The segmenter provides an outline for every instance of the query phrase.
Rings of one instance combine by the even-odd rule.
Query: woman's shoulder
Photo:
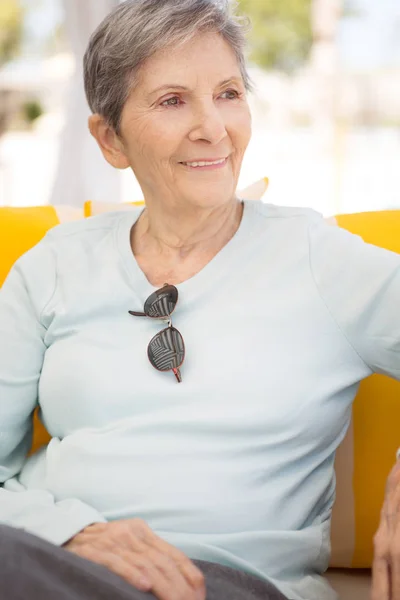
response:
[[[75,221],[59,224],[48,231],[45,237],[48,241],[60,241],[66,238],[70,238],[85,239],[91,237],[101,236],[108,232],[113,231],[118,227],[119,222],[126,217],[127,212],[123,211],[117,211],[102,214],[97,216],[85,218]]]
[[[254,211],[260,218],[286,220],[300,220],[309,223],[314,223],[320,221],[324,221],[323,215],[317,211],[311,208],[302,206],[298,207],[292,206],[282,206],[269,203],[259,202],[251,202],[251,206]]]
[[[37,272],[48,273],[55,271],[58,261],[64,257],[64,264],[68,264],[69,260],[83,260],[85,256],[93,255],[103,240],[107,238],[111,240],[118,228],[120,222],[128,217],[134,221],[134,216],[123,211],[108,213],[97,216],[60,224],[50,229],[41,240],[18,258],[14,266],[26,274]]]

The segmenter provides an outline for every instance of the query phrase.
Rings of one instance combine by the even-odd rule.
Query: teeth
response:
[[[213,165],[216,165],[224,163],[226,159],[222,159],[222,160],[211,162],[198,162],[188,163],[184,162],[183,164],[193,167],[201,167]]]

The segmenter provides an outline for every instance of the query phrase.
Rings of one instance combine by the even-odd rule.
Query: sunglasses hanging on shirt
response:
[[[185,347],[183,338],[181,334],[172,324],[171,316],[176,307],[178,299],[178,291],[176,287],[172,285],[166,284],[163,287],[157,290],[149,296],[144,305],[144,312],[128,311],[132,316],[141,317],[147,317],[162,320],[167,322],[168,326],[153,337],[150,341],[147,350],[149,360],[153,367],[159,371],[163,372],[172,371],[178,382],[182,382],[182,378],[180,368],[184,361],[185,357]]]

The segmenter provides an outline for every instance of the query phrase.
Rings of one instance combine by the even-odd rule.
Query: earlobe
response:
[[[97,142],[104,157],[111,166],[118,169],[126,169],[131,165],[124,151],[122,142],[114,130],[105,120],[101,115],[96,114],[89,117],[88,123],[90,132]]]

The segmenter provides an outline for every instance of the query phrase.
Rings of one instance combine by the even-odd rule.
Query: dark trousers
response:
[[[156,600],[153,594],[139,591],[104,567],[93,563],[21,530],[0,525],[0,600]],[[267,582],[246,573],[206,561],[194,560],[195,564],[201,569],[205,576],[207,591],[207,600],[287,600],[276,588]]]

